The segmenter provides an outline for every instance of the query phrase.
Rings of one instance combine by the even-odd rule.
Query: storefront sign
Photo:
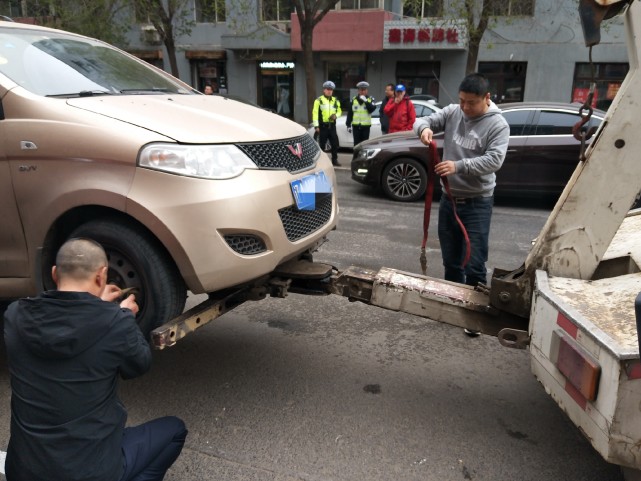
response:
[[[465,48],[467,34],[464,25],[460,24],[418,24],[414,21],[387,21],[384,26],[384,49],[460,49]]]
[[[294,62],[282,62],[270,61],[266,61],[264,62],[260,62],[260,68],[263,69],[294,69],[295,66]]]

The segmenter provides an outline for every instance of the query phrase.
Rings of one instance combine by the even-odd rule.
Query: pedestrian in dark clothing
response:
[[[11,430],[5,465],[7,481],[94,481],[161,480],[180,453],[187,434],[184,423],[176,417],[164,417],[135,427],[125,428],[127,413],[117,395],[118,378],[128,379],[142,375],[149,369],[151,361],[150,349],[135,321],[138,307],[132,294],[118,305],[114,301],[122,294],[118,287],[107,284],[107,258],[101,246],[89,239],[72,239],[60,247],[52,273],[57,289],[11,303],[5,314],[4,333],[11,383]]]
[[[381,130],[383,134],[387,134],[389,131],[389,117],[385,114],[384,109],[389,101],[393,101],[395,86],[395,84],[391,83],[386,85],[385,90],[385,95],[381,103],[379,111],[380,113],[380,120]]]
[[[454,205],[446,195],[442,196],[439,210],[438,233],[441,247],[446,280],[474,286],[487,283],[486,263],[488,255],[488,244],[496,174],[505,159],[510,135],[509,126],[498,107],[490,100],[489,81],[482,74],[471,74],[464,78],[459,88],[459,103],[446,106],[443,110],[417,120],[413,128],[423,143],[429,145],[435,133],[444,132],[443,161],[436,165],[435,174],[448,177]],[[465,253],[465,242],[454,213],[454,207],[467,231],[471,247],[471,256],[467,266],[462,266]],[[474,331],[465,331],[470,335],[479,335]]]

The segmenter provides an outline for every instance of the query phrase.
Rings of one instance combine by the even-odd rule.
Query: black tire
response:
[[[427,174],[424,166],[419,162],[413,159],[404,158],[394,160],[387,165],[382,172],[381,185],[382,189],[386,196],[393,200],[405,202],[415,201],[424,196],[427,184]]]
[[[90,238],[101,244],[106,251],[109,263],[108,282],[117,285],[121,288],[136,287],[135,297],[140,309],[136,318],[143,334],[147,337],[152,330],[183,312],[186,299],[186,287],[178,271],[162,249],[148,235],[132,224],[113,219],[101,219],[88,222],[75,229],[70,237],[83,237]]]

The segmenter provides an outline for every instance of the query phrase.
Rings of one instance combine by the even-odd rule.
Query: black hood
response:
[[[43,358],[60,359],[74,357],[99,341],[106,333],[121,310],[118,305],[112,303],[113,309],[96,309],[96,304],[106,304],[99,298],[86,292],[48,291],[37,297],[22,299],[14,303],[8,309],[4,317],[13,321],[19,336],[33,354]]]

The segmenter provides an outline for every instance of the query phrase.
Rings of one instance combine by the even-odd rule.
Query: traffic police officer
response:
[[[333,92],[335,88],[335,84],[331,81],[327,81],[323,83],[323,94],[316,99],[313,106],[312,118],[315,131],[318,135],[319,146],[324,147],[329,139],[331,147],[331,152],[332,164],[336,166],[340,165],[338,161],[338,151],[339,143],[336,130],[336,118],[342,114],[340,102],[336,97],[333,97]]]
[[[371,123],[371,113],[375,110],[374,99],[368,95],[369,83],[362,81],[357,84],[358,94],[352,99],[346,122],[346,125],[349,131],[353,132],[354,146],[361,142],[369,139]]]

